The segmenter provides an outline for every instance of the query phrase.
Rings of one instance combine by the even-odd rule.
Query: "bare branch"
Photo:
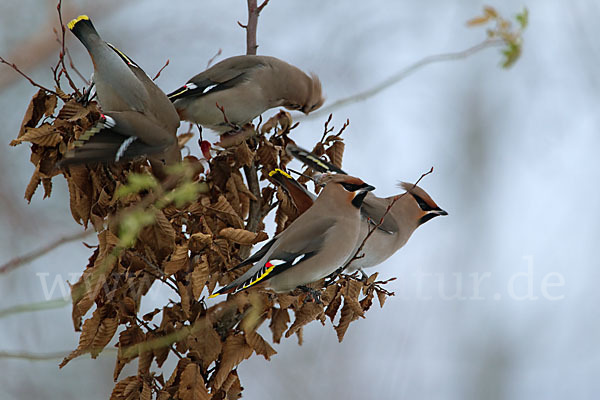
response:
[[[320,117],[347,105],[367,100],[401,81],[413,73],[430,64],[447,61],[461,60],[483,50],[488,48],[502,46],[505,42],[500,39],[487,39],[482,42],[463,51],[439,54],[426,57],[407,67],[373,87],[364,91],[336,101],[329,105],[309,114],[310,115],[301,117],[305,119],[316,118]]]
[[[223,49],[219,48],[215,55],[207,62],[207,66],[206,68],[208,69],[212,63],[213,63],[216,58],[222,54],[222,50]],[[239,22],[238,23],[239,25]]]
[[[245,166],[244,171],[248,185],[250,190],[258,201],[250,201],[249,214],[246,229],[252,232],[256,232],[262,218],[261,213],[262,204],[261,199],[260,186],[258,180],[257,168],[254,161],[251,166]],[[247,0],[248,10],[248,21],[246,26],[237,23],[246,29],[247,55],[256,55],[258,46],[256,37],[257,31],[258,16],[262,10],[267,4],[269,0],[266,0],[257,8],[257,0]],[[246,258],[250,252],[250,247],[248,246],[241,249],[240,254],[241,258]]]
[[[51,93],[57,96],[57,97],[61,97],[56,92],[45,87],[39,84],[34,81],[17,67],[16,64],[8,62],[8,61],[1,57],[0,58],[0,63],[8,65],[10,67],[30,82],[30,84],[49,93]]]
[[[162,68],[160,68],[156,75],[151,79],[154,81],[159,77],[161,73],[169,64],[170,60],[168,58]]]
[[[6,317],[10,315],[29,312],[41,311],[45,310],[61,308],[71,304],[70,298],[60,298],[56,299],[47,301],[18,305],[0,310],[0,318]]]
[[[57,9],[61,31],[61,40],[60,38],[61,51],[59,55],[59,63],[62,67],[61,73],[58,75],[59,79],[62,73],[67,79],[71,88],[75,91],[75,93],[79,96],[81,95],[77,87],[71,78],[69,74],[66,66],[64,60],[66,52],[65,47],[65,35],[66,29],[62,17],[62,0],[58,0]]]
[[[86,230],[88,231],[79,232],[69,235],[63,237],[42,247],[32,251],[22,256],[17,257],[0,266],[0,274],[9,272],[42,256],[48,253],[64,244],[82,239],[91,235],[95,231],[91,230]]]

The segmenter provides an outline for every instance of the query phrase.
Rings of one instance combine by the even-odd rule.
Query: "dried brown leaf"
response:
[[[244,245],[251,245],[268,239],[268,235],[263,231],[256,233],[251,232],[244,229],[227,228],[220,230],[219,235],[224,237],[232,242]]]
[[[22,136],[15,140],[11,141],[10,145],[15,146],[25,141],[46,147],[51,147],[55,146],[62,141],[62,137],[59,131],[55,130],[54,126],[44,123],[40,127],[36,128],[31,128],[27,127],[24,132]]]
[[[19,140],[23,136],[27,127],[35,127],[44,115],[48,116],[52,114],[57,102],[56,96],[48,93],[41,89],[32,97],[32,98],[25,113],[18,136]]]
[[[292,325],[285,334],[286,337],[288,337],[295,333],[302,327],[310,322],[314,321],[323,311],[323,304],[315,302],[306,302],[296,313],[296,319]]]
[[[345,299],[343,308],[342,306],[340,321],[337,326],[333,327],[336,331],[338,338],[339,342],[342,342],[346,332],[351,322],[356,320],[359,318],[352,307],[350,306],[348,301]]]
[[[123,331],[119,334],[118,353],[114,371],[112,376],[116,381],[120,373],[124,366],[136,357],[137,357],[137,354],[127,357],[124,355],[124,351],[134,345],[144,341],[146,337],[138,325],[132,325]]]
[[[273,334],[273,342],[280,343],[281,338],[287,327],[290,320],[289,313],[286,308],[273,308],[273,314],[271,320],[271,322],[269,326]]]
[[[206,255],[204,253],[202,256],[198,256],[198,263],[194,267],[192,274],[192,287],[193,295],[195,299],[199,299],[202,292],[206,284],[207,280],[209,276],[209,266]]]
[[[229,375],[230,371],[245,359],[249,358],[252,354],[253,350],[246,342],[244,336],[240,334],[236,334],[228,337],[225,342],[223,348],[223,352],[220,365],[215,375],[212,384],[215,389],[219,389]]]
[[[129,376],[118,382],[113,389],[111,395],[110,400],[123,400],[128,399],[128,394],[131,394],[132,390],[131,389],[132,387],[137,386],[141,383],[137,376]]]
[[[338,290],[335,296],[331,301],[327,307],[325,313],[330,319],[332,323],[341,305],[342,301],[342,290]]]
[[[36,170],[31,177],[30,181],[26,188],[24,198],[30,203],[33,196],[37,188],[41,182],[40,175],[38,170]]]
[[[192,362],[186,366],[181,375],[178,393],[178,398],[182,400],[210,400],[210,398],[201,373],[199,366]]]
[[[213,327],[212,321],[205,317],[199,320],[194,324],[193,333],[188,339],[188,345],[192,351],[201,362],[202,368],[205,369],[213,362],[217,360],[222,350],[222,345],[220,337]]]
[[[387,298],[387,295],[382,291],[377,290],[376,292],[380,306],[380,308],[382,308]]]
[[[331,161],[331,163],[338,167],[338,168],[342,168],[342,164],[343,156],[345,145],[343,141],[336,141],[325,151]]]
[[[164,271],[166,275],[171,275],[177,272],[182,270],[186,270],[189,266],[188,247],[187,243],[183,245],[177,245],[175,250],[171,256],[170,260],[166,261],[164,264]]]
[[[236,228],[243,228],[243,221],[225,197],[221,195],[218,199],[216,203],[211,204],[208,208],[209,208],[222,214],[225,214],[230,217],[230,221],[234,226]]]
[[[254,153],[250,149],[245,141],[238,145],[235,149],[235,158],[239,165],[246,166],[250,166],[254,158]]]
[[[267,343],[263,337],[254,331],[252,332],[246,332],[245,337],[247,342],[254,350],[256,354],[262,355],[265,359],[270,360],[270,357],[278,353]]]

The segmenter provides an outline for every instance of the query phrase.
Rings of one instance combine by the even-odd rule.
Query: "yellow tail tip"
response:
[[[76,24],[80,21],[85,20],[89,20],[89,17],[86,15],[80,15],[80,16],[70,21],[67,25],[68,29],[71,30],[73,29]]]
[[[222,293],[217,292],[212,294],[207,298],[211,299],[216,297],[220,295]]]
[[[271,177],[276,174],[279,173],[286,177],[290,179],[293,179],[291,175],[290,175],[284,171],[278,168],[277,168],[268,173],[270,177]]]

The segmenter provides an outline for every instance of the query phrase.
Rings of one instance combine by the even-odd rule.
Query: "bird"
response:
[[[59,166],[61,167],[78,164],[113,163],[136,158],[140,156],[148,156],[154,174],[161,179],[166,176],[165,167],[181,161],[181,155],[177,140],[176,133],[180,123],[179,117],[173,105],[166,95],[146,74],[139,65],[121,51],[101,38],[87,15],[82,15],[67,23],[68,29],[78,38],[88,51],[94,66],[93,81],[101,111],[100,119],[94,126],[82,134],[74,144],[74,148],[68,151]]]
[[[325,186],[312,206],[301,215],[284,230],[273,238],[254,254],[239,264],[236,268],[252,265],[245,273],[210,296],[215,297],[221,294],[232,293],[260,284],[279,293],[287,292],[310,283],[320,280],[338,269],[347,259],[353,249],[359,233],[361,220],[359,209],[366,194],[375,188],[358,178],[340,174],[325,174],[319,183]]]
[[[365,276],[363,268],[373,267],[385,261],[405,245],[415,230],[426,222],[438,216],[447,216],[447,212],[439,207],[433,199],[421,187],[411,183],[402,182],[398,185],[406,192],[400,194],[383,198],[369,192],[364,199],[361,208],[362,221],[358,238],[351,256],[346,262],[345,272],[352,273],[358,270]],[[308,207],[315,197],[311,193],[288,174],[280,170],[273,170],[269,176],[286,190],[295,204],[300,204],[299,211]],[[298,159],[316,171],[324,173],[332,173],[347,174],[343,170],[310,152],[292,144],[287,144],[286,151],[291,155]],[[372,229],[376,229],[366,241],[364,240]],[[359,250],[364,243],[363,249]]]
[[[184,85],[167,96],[173,102],[181,119],[195,123],[215,131],[221,135],[227,134],[234,135],[239,128],[269,109],[281,106],[291,110],[297,110],[307,114],[319,108],[324,102],[320,80],[315,74],[308,75],[296,67],[274,57],[251,55],[243,55],[227,58],[193,77]]]

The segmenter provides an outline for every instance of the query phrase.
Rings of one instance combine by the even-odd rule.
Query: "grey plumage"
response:
[[[116,162],[130,159],[148,154],[155,174],[164,175],[163,166],[181,161],[181,157],[177,143],[176,132],[180,122],[176,111],[167,97],[135,62],[113,46],[103,41],[87,16],[81,16],[69,23],[68,27],[87,49],[94,64],[94,82],[98,99],[103,115],[97,126],[84,133],[74,148],[68,152],[60,166],[76,164],[104,162]]]
[[[384,198],[378,197],[372,193],[367,194],[361,206],[362,221],[359,236],[351,256],[348,261],[352,259],[371,229],[376,229],[365,243],[359,258],[352,261],[347,268],[346,272],[352,272],[364,268],[375,266],[386,260],[406,244],[414,231],[424,223],[437,216],[447,215],[421,187],[408,183],[401,183],[404,193]],[[330,172],[345,173],[343,170],[305,150],[293,145],[289,145],[285,148],[290,154],[318,172]],[[290,182],[290,186],[294,186],[294,196],[299,197],[293,201],[305,204],[310,202],[311,194],[307,191],[303,196],[298,189],[298,186]],[[281,177],[281,182],[285,182],[285,177]]]
[[[309,76],[296,67],[274,57],[249,55],[227,58],[193,77],[182,87],[169,94],[182,120],[194,122],[221,133],[232,131],[232,125],[242,126],[269,109],[280,106],[301,111],[307,114],[321,106],[323,102],[320,80],[314,75]],[[228,124],[224,119],[223,113],[227,116]],[[223,106],[223,112],[216,105]]]
[[[361,220],[359,207],[366,193],[374,188],[357,178],[341,175],[327,175],[323,181],[325,187],[312,206],[289,226],[241,265],[255,264],[240,277],[220,290],[215,295],[233,292],[260,283],[278,292],[284,292],[321,279],[332,273],[345,262],[353,249],[359,233]]]

